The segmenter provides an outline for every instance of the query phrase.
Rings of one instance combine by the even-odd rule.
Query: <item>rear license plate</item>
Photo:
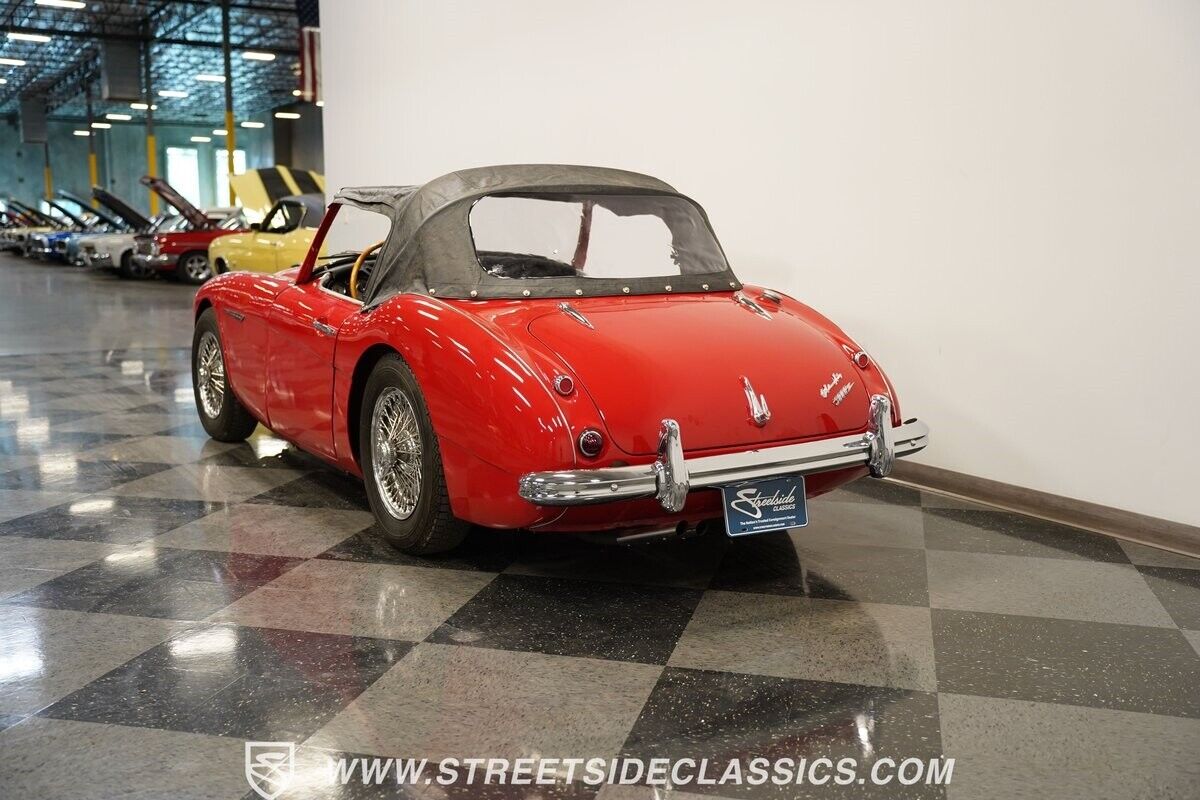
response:
[[[805,495],[804,476],[786,476],[777,478],[748,482],[722,487],[724,515],[727,533],[731,537],[742,536],[805,526],[808,522]]]

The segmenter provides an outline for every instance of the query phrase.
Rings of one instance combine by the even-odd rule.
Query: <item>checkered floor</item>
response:
[[[449,558],[419,559],[393,553],[374,533],[361,485],[323,467],[261,430],[247,445],[208,441],[195,418],[184,349],[0,357],[0,797],[251,798],[243,773],[244,740],[297,741],[301,780],[283,797],[389,797],[389,789],[330,789],[314,765],[328,752],[398,756],[668,756],[725,761],[756,756],[955,757],[954,781],[942,787],[798,786],[688,787],[689,791],[738,797],[1196,797],[1200,792],[1200,561],[892,484],[864,481],[811,503],[812,525],[791,534],[604,546],[557,536],[479,532]],[[496,796],[588,796],[591,789],[505,786]],[[602,797],[651,797],[650,792],[609,788]]]

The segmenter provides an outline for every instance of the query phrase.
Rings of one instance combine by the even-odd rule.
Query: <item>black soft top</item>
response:
[[[602,279],[598,278],[529,278],[513,280],[487,273],[478,263],[467,218],[474,201],[487,195],[517,193],[556,194],[645,194],[684,197],[668,184],[650,176],[622,170],[587,166],[534,164],[482,167],[452,172],[420,186],[384,186],[343,188],[332,201],[382,213],[392,219],[392,227],[363,295],[367,307],[396,293],[413,292],[451,298],[501,298],[591,296],[661,293],[665,291],[663,278]],[[694,292],[741,286],[729,268],[721,273],[672,276],[673,292]]]

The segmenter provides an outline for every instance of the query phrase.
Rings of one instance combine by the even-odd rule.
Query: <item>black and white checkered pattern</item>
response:
[[[295,741],[305,764],[327,752],[397,756],[670,756],[724,760],[757,756],[955,757],[951,787],[686,787],[689,792],[734,796],[1195,797],[1200,781],[1200,561],[886,482],[862,481],[811,503],[809,528],[731,542],[719,537],[607,547],[557,535],[477,531],[459,551],[438,560],[399,555],[375,534],[362,488],[261,430],[245,445],[207,440],[195,417],[185,350],[162,350],[0,357],[0,797],[244,797],[243,740]],[[388,797],[403,790],[348,788],[341,794],[302,782],[283,796]],[[573,787],[500,787],[502,796],[593,794]],[[603,797],[651,797],[650,792],[609,788]]]

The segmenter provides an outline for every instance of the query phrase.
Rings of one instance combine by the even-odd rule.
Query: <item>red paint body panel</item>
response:
[[[848,357],[858,349],[834,324],[792,299],[763,304],[773,318],[765,319],[735,301],[732,292],[579,299],[570,302],[595,325],[591,330],[560,312],[557,299],[450,301],[411,294],[397,295],[369,310],[322,289],[317,282],[294,284],[299,268],[275,275],[234,273],[218,276],[198,291],[196,306],[213,305],[218,311],[230,383],[239,398],[268,427],[347,472],[362,476],[357,459],[356,370],[382,352],[398,352],[418,378],[437,435],[453,511],[460,518],[489,527],[571,531],[640,528],[720,517],[719,495],[713,490],[693,492],[682,513],[668,514],[652,499],[564,509],[536,506],[517,495],[518,478],[527,472],[652,462],[658,428],[665,415],[679,420],[688,456],[728,453],[769,442],[801,441],[866,427],[866,398],[891,389],[875,364],[860,370]],[[744,373],[769,400],[774,418],[764,429],[753,425],[740,378]],[[858,468],[808,476],[808,495],[815,496],[866,473]],[[579,455],[574,444],[579,433],[590,426],[605,432],[606,446],[595,459]],[[819,392],[835,370],[857,385],[839,406]],[[577,388],[565,398],[550,388],[559,373],[573,376]],[[320,334],[314,321],[336,328],[336,336]]]

